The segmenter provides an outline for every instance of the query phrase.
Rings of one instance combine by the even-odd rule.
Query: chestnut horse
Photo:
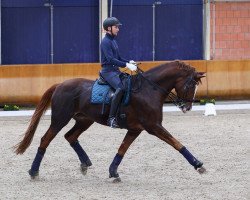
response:
[[[114,180],[120,181],[119,175],[117,171],[119,165],[127,150],[133,142],[140,134],[144,130],[164,141],[180,152],[195,169],[200,173],[206,172],[203,163],[196,158],[176,139],[162,126],[163,115],[162,110],[166,98],[170,96],[176,105],[179,105],[180,109],[184,112],[191,110],[198,84],[201,83],[201,78],[204,77],[204,72],[196,72],[195,68],[179,61],[172,62],[163,64],[153,68],[145,72],[140,71],[135,75],[132,76],[132,88],[131,92],[130,103],[126,106],[123,109],[127,119],[127,124],[126,129],[128,130],[109,168],[109,174]],[[43,95],[37,106],[27,130],[22,141],[15,146],[15,154],[23,154],[30,145],[41,117],[51,103],[51,122],[50,126],[45,134],[42,138],[36,155],[29,172],[30,178],[35,178],[38,174],[40,165],[46,150],[50,143],[61,129],[73,118],[76,124],[65,134],[65,138],[74,150],[80,159],[82,172],[86,174],[88,167],[92,164],[87,154],[79,143],[78,137],[95,122],[106,125],[110,106],[106,106],[105,112],[101,114],[102,105],[91,104],[90,99],[94,81],[80,78],[65,81],[60,84],[56,84],[49,88]],[[175,89],[177,95],[174,95],[170,90]]]

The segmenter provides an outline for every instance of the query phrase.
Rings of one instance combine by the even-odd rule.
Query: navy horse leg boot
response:
[[[119,127],[118,123],[116,119],[116,115],[118,108],[119,105],[121,101],[122,97],[124,93],[124,91],[122,89],[118,88],[115,92],[115,93],[112,99],[110,111],[108,120],[107,125],[113,128],[119,128]]]

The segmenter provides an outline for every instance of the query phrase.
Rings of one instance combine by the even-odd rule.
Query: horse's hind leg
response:
[[[87,119],[80,121],[76,121],[75,125],[73,126],[71,130],[70,130],[65,134],[65,138],[70,144],[77,154],[81,163],[81,170],[84,175],[86,175],[88,167],[92,165],[92,164],[88,156],[81,146],[78,140],[78,138],[81,134],[83,132],[89,128],[94,122],[92,120]]]
[[[52,113],[51,120],[51,124],[49,128],[45,134],[41,139],[39,149],[38,147],[37,153],[33,162],[30,171],[29,169],[29,174],[31,177],[32,178],[36,178],[34,177],[38,176],[39,170],[40,165],[45,153],[47,148],[52,140],[54,139],[57,134],[70,120],[72,116],[71,116],[68,111],[67,113],[64,109],[63,113],[64,111],[63,115],[62,113],[53,114],[53,111]]]
[[[38,176],[39,170],[40,165],[46,151],[46,149],[50,143],[54,138],[59,131],[60,131],[62,127],[60,127],[60,128],[56,126],[50,125],[49,129],[47,131],[43,137],[41,139],[40,145],[37,151],[37,153],[33,162],[30,170],[29,171],[29,176],[30,174],[31,178],[36,178],[34,177]]]
[[[117,172],[118,167],[122,160],[126,152],[135,139],[138,137],[141,132],[142,131],[128,131],[123,140],[123,141],[118,150],[118,152],[114,158],[109,168],[109,177],[111,178],[115,178],[113,182],[120,182],[121,180],[118,173]]]

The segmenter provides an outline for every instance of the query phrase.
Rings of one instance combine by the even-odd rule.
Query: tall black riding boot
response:
[[[113,97],[112,99],[110,111],[108,120],[107,125],[113,128],[119,128],[119,126],[116,119],[116,115],[118,107],[121,101],[122,97],[124,93],[124,91],[122,89],[118,88],[115,92]]]

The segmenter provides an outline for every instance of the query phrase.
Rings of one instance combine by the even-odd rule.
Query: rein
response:
[[[163,94],[168,95],[169,93],[169,92],[154,82],[150,80],[143,75],[144,71],[138,67],[137,66],[138,71],[137,69],[137,73],[152,85],[160,90]]]
[[[196,100],[194,99],[190,100],[185,98],[187,96],[188,89],[192,88],[193,87],[198,84],[193,78],[193,76],[192,76],[185,82],[184,87],[185,92],[184,97],[184,98],[181,98],[171,91],[168,91],[163,88],[154,82],[147,78],[143,75],[144,71],[137,66],[137,71],[138,75],[139,75],[153,86],[161,91],[163,94],[168,95],[168,97],[172,102],[174,105],[180,108],[182,108],[185,104],[185,103],[189,102],[193,102]],[[195,84],[192,84],[192,82],[195,82]]]

